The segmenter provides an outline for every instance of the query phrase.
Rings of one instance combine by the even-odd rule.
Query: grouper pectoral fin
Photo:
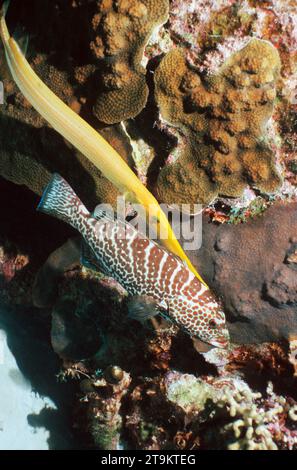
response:
[[[128,299],[127,303],[128,311],[128,318],[133,319],[143,322],[147,320],[152,318],[160,313],[165,310],[167,310],[167,306],[165,302],[159,302],[151,296],[143,295],[136,295]]]
[[[81,252],[80,261],[82,265],[83,266],[94,271],[99,271],[104,274],[109,274],[104,267],[100,262],[96,256],[92,248],[86,243],[84,239],[82,239],[81,244]]]

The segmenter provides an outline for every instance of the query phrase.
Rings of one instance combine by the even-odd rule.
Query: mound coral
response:
[[[177,128],[184,137],[183,144],[178,150],[178,156],[173,163],[168,163],[160,172],[156,189],[159,199],[168,203],[208,203],[219,195],[233,197],[240,196],[247,184],[269,193],[275,191],[280,184],[281,179],[274,165],[274,154],[264,141],[265,126],[272,113],[276,92],[276,83],[280,68],[280,60],[276,49],[266,41],[253,39],[243,48],[231,56],[223,65],[215,75],[203,76],[187,63],[187,59],[181,48],[177,48],[168,53],[161,62],[155,74],[155,94],[163,121]]]
[[[94,39],[91,43],[91,48],[96,58],[100,61],[102,90],[94,106],[94,114],[101,121],[108,124],[116,123],[128,118],[135,117],[145,106],[148,95],[148,88],[146,84],[145,69],[141,64],[145,46],[155,28],[167,21],[169,12],[169,0],[150,0],[146,1],[136,0],[102,0],[97,3],[98,10],[93,19]]]
[[[37,194],[41,195],[53,172],[58,172],[68,179],[76,190],[89,206],[93,207],[100,202],[115,204],[119,192],[102,174],[96,167],[90,163],[84,155],[72,148],[49,128],[47,124],[22,96],[8,76],[8,72],[4,63],[4,55],[0,54],[0,66],[4,71],[5,105],[0,108],[0,123],[2,134],[0,150],[0,175],[12,182],[26,186]],[[42,61],[39,65],[35,63],[35,68],[42,78],[51,82],[52,89],[69,104],[76,103],[74,93],[63,75],[51,68],[51,74]],[[127,163],[131,164],[131,148],[127,138],[120,127],[100,129],[101,135],[118,151]],[[66,99],[66,90],[68,90]]]
[[[207,216],[203,220],[203,245],[199,250],[188,253],[194,265],[201,267],[202,274],[213,290],[222,298],[231,336],[231,340],[240,343],[257,343],[265,341],[276,341],[282,339],[288,339],[297,334],[296,315],[297,295],[296,275],[297,223],[297,202],[286,203],[276,202],[260,215],[240,224],[210,224]]]
[[[74,149],[60,137],[53,132],[45,121],[34,109],[18,89],[12,78],[7,66],[4,50],[0,45],[0,76],[4,86],[4,105],[0,107],[0,123],[2,134],[0,149],[0,175],[17,184],[25,185],[37,194],[41,195],[53,172],[57,171],[69,180],[89,206],[93,207],[100,202],[115,204],[119,192],[87,159],[84,155]],[[30,54],[30,63],[37,74],[47,86],[78,114],[83,114],[82,109],[86,104],[88,93],[78,78],[81,67],[69,67],[67,60],[75,64],[76,62],[72,56],[66,60],[68,50],[66,44],[62,60],[64,68],[51,60],[51,56],[55,54],[52,49],[51,36],[43,37],[39,26],[40,20],[34,21],[40,9],[39,2],[32,1],[32,25],[25,22],[22,2],[19,2],[19,11],[20,17],[15,18],[13,25],[20,24],[42,43],[47,43],[46,48],[33,47],[34,53]],[[102,130],[98,124],[92,122],[93,127],[113,146],[127,163],[132,164],[131,157],[131,147],[127,138],[120,126],[108,127]],[[60,6],[53,2],[46,5],[53,30],[57,31],[58,38],[62,33],[63,25],[68,14],[71,19],[76,8],[69,5],[76,2],[62,2],[65,9],[57,15]],[[96,69],[95,64],[86,64],[90,75]],[[82,40],[85,29],[81,27],[78,37],[82,47]],[[88,11],[84,10],[84,15],[80,14],[80,7],[75,15],[88,17]],[[88,110],[88,121],[92,119],[90,110]]]

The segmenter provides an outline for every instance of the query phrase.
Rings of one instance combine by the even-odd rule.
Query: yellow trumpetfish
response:
[[[5,17],[9,2],[5,2],[2,8],[0,20],[0,33],[5,50],[6,59],[11,73],[17,85],[25,97],[50,125],[93,163],[102,173],[106,178],[110,180],[125,197],[131,202],[142,204],[146,211],[149,223],[154,227],[157,233],[166,233],[168,238],[161,240],[166,248],[185,261],[189,268],[200,281],[206,284],[191,263],[177,240],[165,214],[160,207],[157,201],[121,157],[104,138],[76,113],[72,110],[43,83],[28,63],[16,41],[11,37],[6,24]]]

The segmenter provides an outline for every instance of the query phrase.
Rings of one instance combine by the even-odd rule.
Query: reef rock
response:
[[[90,300],[87,306],[83,306],[78,303],[76,304],[70,299],[63,299],[58,302],[53,310],[52,315],[51,342],[54,350],[60,357],[73,360],[84,359],[89,357],[95,354],[103,344],[104,340],[99,327],[94,319],[96,313],[96,309]]]
[[[155,74],[155,94],[162,120],[174,127],[186,138],[177,150],[178,158],[164,166],[160,173],[155,190],[160,200],[169,204],[180,203],[208,203],[219,195],[234,197],[240,196],[246,186],[250,185],[269,193],[275,191],[282,181],[274,165],[274,153],[263,141],[263,135],[267,121],[271,116],[276,95],[276,82],[280,69],[280,60],[277,50],[267,41],[253,39],[242,49],[232,55],[219,70],[216,74],[206,76],[198,73],[193,67],[188,64],[186,56],[181,48],[177,48],[168,53],[161,62]]]
[[[103,450],[118,450],[120,443],[120,436],[122,429],[122,423],[123,419],[120,411],[123,399],[127,393],[131,380],[130,375],[116,366],[112,366],[105,371],[104,375],[97,379],[85,379],[80,382],[81,393],[80,406],[80,418],[77,424],[83,428],[86,434],[90,434],[93,447]],[[114,374],[115,370],[118,373]],[[111,378],[111,372],[113,377]]]
[[[148,379],[136,386],[128,398],[130,407],[126,419],[126,427],[129,431],[129,438],[133,443],[134,447],[150,450],[172,449],[183,450],[201,449],[258,450],[296,449],[297,435],[295,428],[297,406],[296,401],[289,397],[277,394],[273,391],[273,384],[269,381],[264,389],[265,393],[254,392],[245,381],[234,375],[226,375],[222,377],[214,377],[198,378],[193,375],[172,371],[158,380]]]
[[[254,218],[243,224],[211,224],[206,216],[203,219],[203,230],[202,247],[197,252],[189,251],[188,255],[211,287],[222,300],[229,324],[229,329],[232,341],[240,343],[257,343],[291,338],[297,334],[297,261],[296,257],[297,247],[297,203],[284,203],[278,202],[269,208],[260,216]]]

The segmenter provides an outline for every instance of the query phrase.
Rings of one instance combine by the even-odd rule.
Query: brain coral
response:
[[[280,68],[280,60],[277,51],[269,42],[253,39],[243,48],[231,56],[221,67],[215,75],[205,76],[201,75],[189,65],[181,48],[177,48],[168,53],[161,62],[155,74],[155,94],[163,120],[175,127],[186,137],[184,145],[179,149],[179,157],[174,163],[168,164],[161,170],[157,183],[157,195],[164,203],[208,203],[219,195],[234,197],[240,196],[247,185],[254,186],[265,192],[272,192],[279,186],[281,179],[274,165],[274,156],[272,151],[264,142],[265,126],[272,113],[274,100],[276,96],[276,82]]]
[[[94,113],[99,120],[108,124],[116,123],[128,118],[134,117],[142,110],[146,103],[148,95],[148,88],[146,84],[145,69],[141,64],[145,46],[155,27],[164,23],[168,19],[169,11],[169,0],[99,0],[98,5],[98,11],[93,19],[94,39],[91,44],[91,48],[95,57],[101,61],[101,82],[102,90],[94,106]]]

